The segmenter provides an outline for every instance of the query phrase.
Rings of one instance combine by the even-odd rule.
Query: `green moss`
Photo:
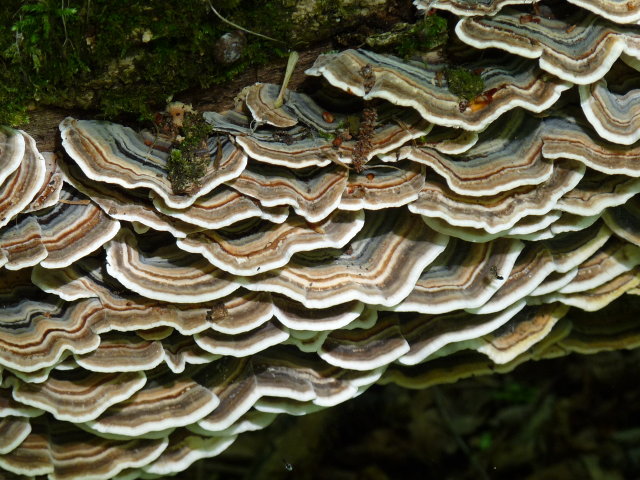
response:
[[[448,41],[448,25],[446,19],[437,15],[430,15],[425,17],[422,21],[417,23],[414,29],[414,33],[418,39],[422,48],[429,50],[442,46]]]
[[[218,37],[233,29],[217,19],[205,0],[156,0],[152,2],[132,0],[4,0],[0,15],[0,123],[18,124],[25,122],[28,104],[40,104],[70,108],[97,109],[110,118],[125,112],[147,119],[166,102],[168,97],[188,88],[205,87],[224,82],[253,65],[264,63],[285,52],[273,47],[274,43],[249,35],[247,47],[241,60],[231,65],[219,65],[212,59]],[[230,19],[250,29],[273,37],[286,39],[291,26],[287,23],[291,9],[284,0],[228,0],[214,4]]]
[[[230,65],[222,65],[214,61],[215,44],[222,35],[235,29],[216,17],[209,7],[209,0],[64,0],[3,0],[0,12],[0,122],[18,124],[25,121],[28,107],[34,105],[89,109],[100,112],[106,119],[130,113],[141,119],[150,119],[153,112],[161,110],[169,97],[194,87],[206,88],[229,80],[249,68],[288,55],[288,49],[329,38],[337,31],[347,31],[358,25],[362,16],[382,7],[376,0],[216,0],[210,0],[225,18],[250,30],[281,40],[282,44],[247,34],[247,45],[241,59]]]
[[[445,45],[448,40],[448,25],[446,19],[437,15],[428,15],[414,25],[412,27],[407,34],[403,35],[396,49],[397,53],[401,56],[405,57],[409,57],[416,52],[422,52],[434,49]]]
[[[335,139],[336,138],[335,134],[319,130],[315,133],[317,133],[317,135],[326,140],[331,141]]]
[[[199,159],[185,158],[181,150],[175,148],[171,153],[167,163],[168,177],[172,185],[173,194],[183,194],[188,193],[189,189],[197,185],[200,178],[205,174],[207,164]]]
[[[4,83],[0,82],[0,125],[7,125],[15,127],[25,124],[28,120],[27,107],[27,103],[29,100],[29,95],[22,95],[20,90]]]
[[[186,113],[180,131],[182,139],[171,151],[167,164],[168,177],[172,185],[173,193],[178,194],[188,193],[191,188],[197,187],[208,166],[211,161],[206,140],[212,128],[206,123],[201,114],[195,113]]]
[[[199,150],[206,147],[206,140],[211,130],[211,126],[206,122],[201,114],[197,113],[186,113],[183,123],[182,130],[182,134],[184,138],[180,144],[180,148],[186,155],[196,155]]]
[[[445,77],[447,81],[449,90],[454,94],[468,101],[472,100],[482,93],[484,89],[484,83],[482,79],[479,75],[472,72],[467,69],[458,67],[460,68],[452,68],[445,70]]]

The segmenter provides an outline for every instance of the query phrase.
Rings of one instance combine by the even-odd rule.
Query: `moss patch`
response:
[[[155,0],[151,2],[144,0],[3,0],[0,16],[0,123],[17,126],[25,123],[29,109],[38,106],[94,110],[101,117],[118,121],[151,120],[153,112],[160,110],[170,97],[191,88],[205,88],[227,82],[250,67],[266,64],[278,57],[287,57],[289,48],[300,49],[320,41],[335,40],[345,32],[357,31],[365,35],[390,29],[400,17],[389,14],[388,6],[400,0],[283,0],[210,0],[216,9],[227,19],[250,30],[283,41],[279,43],[247,34],[247,44],[241,58],[230,66],[215,62],[217,43],[223,34],[231,32],[235,28],[217,18],[209,7],[209,0]],[[362,39],[341,46],[361,45]],[[407,13],[401,19],[408,20],[411,15]]]
[[[414,24],[400,23],[396,24],[389,31],[369,36],[365,41],[367,46],[377,51],[387,52],[395,54],[408,59],[418,53],[423,53],[441,47],[445,46],[449,38],[448,27],[448,23],[446,19],[435,14],[424,17]]]
[[[408,57],[417,52],[423,52],[444,46],[448,40],[448,25],[446,19],[437,15],[429,15],[414,25],[406,36],[405,34],[397,48],[397,53],[404,57]]]
[[[171,151],[167,164],[168,177],[172,185],[173,194],[188,194],[191,189],[199,187],[199,181],[204,175],[211,160],[207,143],[211,128],[198,112],[188,112],[184,114],[183,124],[178,130],[174,147]]]
[[[447,81],[449,90],[454,94],[463,99],[470,101],[480,95],[484,89],[484,82],[480,76],[464,68],[451,68],[446,70],[445,71],[445,77]]]
[[[25,123],[28,106],[35,103],[57,107],[94,109],[111,118],[122,113],[130,113],[147,120],[173,94],[191,87],[206,87],[227,81],[249,66],[264,63],[280,54],[287,54],[271,42],[250,35],[243,57],[232,65],[217,64],[213,59],[213,50],[219,37],[233,28],[219,21],[210,10],[208,2],[201,0],[156,0],[152,2],[135,0],[4,0],[0,17],[0,123],[15,125]],[[285,0],[236,0],[214,3],[224,16],[249,29],[285,40],[291,27],[288,22],[292,9]]]

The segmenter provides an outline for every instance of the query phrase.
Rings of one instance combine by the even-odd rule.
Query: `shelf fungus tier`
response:
[[[504,113],[517,107],[539,113],[554,104],[562,92],[570,88],[571,84],[549,75],[529,61],[517,58],[503,59],[497,63],[483,60],[471,66],[471,70],[478,71],[487,92],[491,94],[491,102],[473,101],[462,109],[460,96],[451,92],[445,78],[446,65],[407,61],[397,58],[360,50],[349,50],[336,54],[322,54],[306,74],[324,77],[330,84],[350,94],[359,96],[366,100],[380,98],[397,105],[413,108],[426,120],[433,124],[475,131],[483,130],[494,120]]]
[[[620,85],[616,85],[616,90],[624,92],[619,94],[608,88],[607,80],[603,78],[589,85],[581,85],[579,89],[582,107],[586,117],[601,137],[612,142],[625,145],[630,145],[640,140],[640,82],[638,78],[638,72],[633,71],[625,82]]]
[[[450,41],[443,52],[414,52],[404,58],[360,49],[319,55],[301,92],[262,82],[246,86],[236,98],[236,110],[201,112],[206,136],[199,141],[203,175],[184,193],[173,192],[168,159],[182,140],[103,121],[66,118],[60,125],[61,151],[43,152],[26,132],[0,126],[0,478],[47,476],[51,480],[163,478],[183,472],[200,459],[217,456],[250,431],[266,428],[281,414],[301,415],[346,402],[379,382],[420,389],[474,375],[507,372],[526,361],[640,346],[640,140],[638,133],[640,46],[640,2],[609,0],[568,0],[540,3],[530,0],[415,0],[419,14],[439,15],[449,23]],[[456,69],[477,83],[474,93],[461,92],[451,70]]]
[[[118,185],[127,189],[148,188],[160,195],[170,207],[183,208],[192,204],[198,197],[211,191],[218,185],[239,175],[246,165],[247,157],[236,147],[228,141],[218,141],[213,137],[209,142],[209,153],[212,160],[201,181],[199,188],[191,195],[174,195],[167,171],[167,162],[170,143],[162,138],[139,134],[127,127],[105,122],[79,120],[67,118],[60,125],[62,140],[66,151],[88,177],[94,180]]]
[[[640,33],[636,27],[619,25],[592,14],[585,15],[582,11],[578,11],[571,17],[560,19],[538,16],[531,22],[522,12],[511,8],[507,8],[493,16],[464,18],[456,25],[456,33],[463,42],[480,49],[495,47],[526,58],[538,59],[541,68],[566,81],[582,85],[592,83],[603,77],[622,53],[632,58],[640,59]]]

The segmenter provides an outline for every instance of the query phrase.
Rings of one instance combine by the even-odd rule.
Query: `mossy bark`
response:
[[[409,0],[212,0],[212,4],[225,18],[252,31],[274,38],[275,42],[249,34],[240,59],[230,65],[214,61],[221,36],[236,29],[214,16],[208,0],[187,0],[180,2],[157,0],[151,2],[120,0],[6,0],[0,13],[0,72],[0,123],[22,125],[42,107],[56,107],[67,110],[85,109],[105,118],[115,119],[125,114],[128,120],[148,118],[169,99],[191,89],[205,90],[228,83],[241,74],[271,63],[279,64],[291,48],[305,52],[320,45],[327,49],[356,45],[335,44],[336,38],[348,37],[356,43],[368,35],[385,31],[398,21],[406,20],[416,14]]]

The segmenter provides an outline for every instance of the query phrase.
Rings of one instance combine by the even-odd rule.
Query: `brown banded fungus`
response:
[[[0,127],[0,475],[45,476],[52,480],[166,477],[183,471],[197,460],[218,455],[245,432],[266,428],[281,413],[300,415],[348,401],[378,382],[418,389],[475,375],[509,371],[528,360],[640,346],[640,318],[637,307],[640,281],[640,146],[637,132],[640,44],[638,4],[614,0],[567,0],[548,8],[530,0],[415,0],[418,10],[437,9],[457,19],[456,35],[467,45],[449,41],[447,60],[418,61],[359,50],[322,54],[306,73],[323,81],[308,82],[305,93],[286,90],[280,106],[278,86],[259,82],[241,91],[235,111],[205,112],[197,147],[204,173],[194,184],[174,192],[170,162],[189,107],[174,102],[160,117],[168,128],[155,134],[104,121],[66,119],[60,124],[63,152],[41,154],[26,132]],[[455,69],[463,69],[483,81],[480,93],[466,100],[450,90]]]
[[[612,142],[624,145],[631,145],[640,140],[640,83],[637,78],[638,72],[634,71],[629,76],[617,89],[625,93],[616,93],[609,90],[607,80],[603,79],[588,85],[581,85],[579,89],[583,111],[591,124],[601,137]]]
[[[488,17],[467,17],[459,21],[456,27],[456,32],[461,41],[480,49],[495,47],[526,58],[538,59],[542,69],[568,82],[584,85],[594,82],[603,77],[622,53],[636,59],[640,58],[640,32],[635,28],[615,24],[595,15],[586,15],[578,10],[573,17],[561,19],[538,17],[534,22],[522,22],[522,12],[507,7],[494,16]]]
[[[342,53],[321,55],[306,73],[315,76],[322,76],[332,85],[348,93],[370,100],[380,98],[397,105],[414,108],[426,120],[436,125],[480,131],[505,112],[520,107],[533,112],[541,112],[554,104],[562,92],[570,88],[571,84],[550,76],[526,60],[512,58],[497,64],[486,60],[470,65],[471,70],[479,70],[486,91],[491,93],[491,101],[478,108],[461,108],[459,97],[451,92],[441,79],[447,65],[441,64],[426,64],[419,62],[407,62],[397,58],[360,50],[348,50]],[[366,68],[371,70],[371,86],[361,73]]]

